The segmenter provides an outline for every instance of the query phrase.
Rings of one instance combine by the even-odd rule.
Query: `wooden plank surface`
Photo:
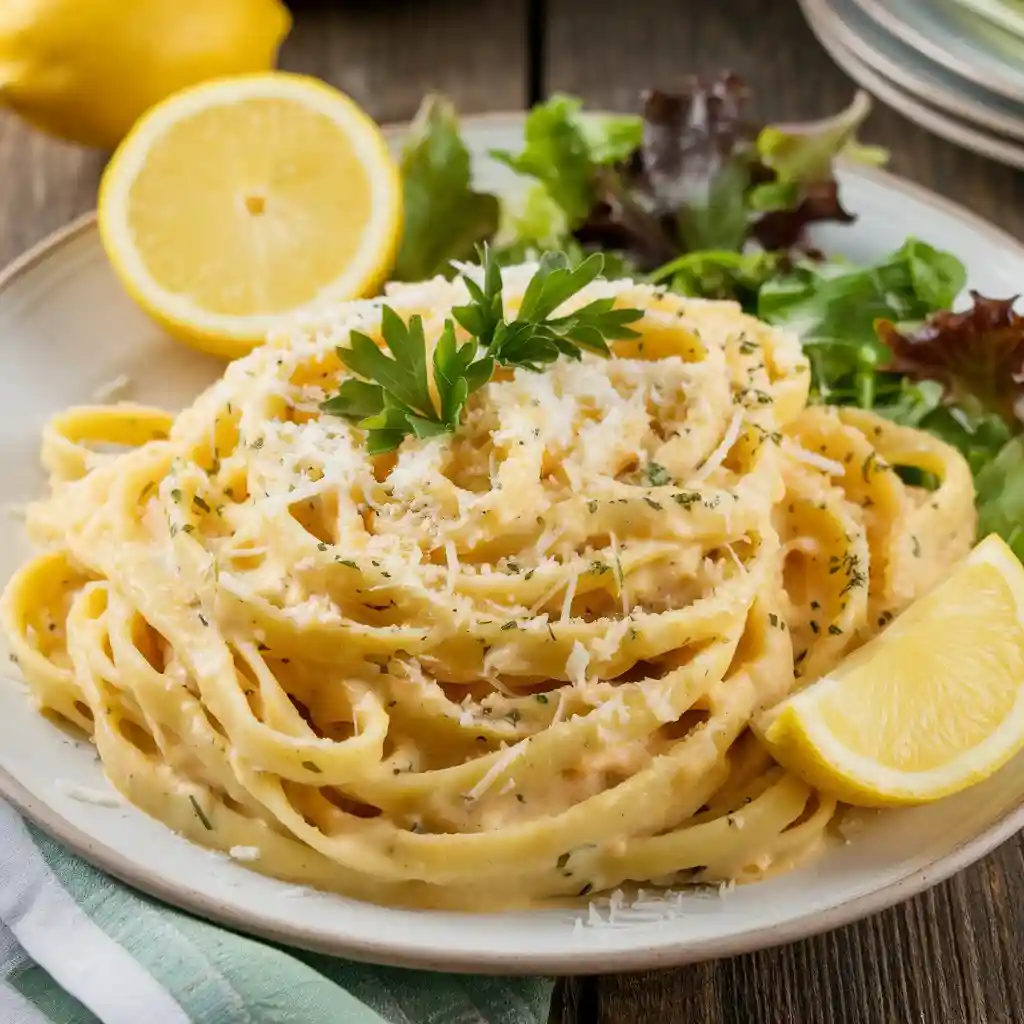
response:
[[[522,107],[526,100],[526,0],[474,0],[470,17],[465,0],[344,0],[300,0],[292,5],[296,24],[282,51],[281,64],[287,69],[317,75],[348,92],[380,122],[411,118],[426,91],[442,91],[465,113]],[[0,113],[0,266],[77,215],[93,208],[104,155],[64,144],[33,131],[9,114]]]
[[[1019,1024],[1024,1020],[1024,840],[1019,836],[977,866],[905,905],[827,935],[777,949],[682,970],[570,980],[562,986],[559,1021],[568,1024]],[[598,15],[591,0],[548,0],[543,81],[548,92],[559,90],[582,96],[588,104],[623,110],[636,109],[638,90],[651,85],[670,87],[688,72],[711,73],[726,67],[740,73],[752,88],[752,114],[772,118],[805,118],[829,115],[849,101],[856,85],[837,69],[806,27],[795,0],[719,0],[715,3],[664,3],[659,0],[632,0],[627,4],[605,4]],[[931,136],[878,103],[863,136],[892,150],[892,170],[959,202],[1024,239],[1024,176]]]

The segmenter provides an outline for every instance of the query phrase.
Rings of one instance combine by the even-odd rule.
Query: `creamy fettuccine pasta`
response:
[[[39,706],[91,734],[111,783],[134,804],[196,842],[236,854],[259,872],[380,902],[482,908],[588,894],[634,881],[667,884],[751,878],[792,863],[820,842],[836,804],[778,767],[758,742],[759,722],[782,697],[824,674],[965,555],[974,536],[973,489],[965,461],[939,440],[862,411],[808,405],[809,369],[796,338],[745,315],[734,304],[688,299],[630,282],[595,281],[573,303],[604,296],[644,311],[639,338],[614,344],[614,358],[561,359],[544,372],[502,371],[471,397],[465,421],[453,436],[405,442],[395,454],[368,456],[360,429],[319,410],[346,373],[334,351],[353,328],[377,334],[381,301],[352,302],[307,322],[229,366],[222,378],[179,415],[130,404],[70,409],[47,426],[42,449],[51,492],[28,513],[38,554],[8,583],[2,623]],[[466,286],[442,280],[391,289],[385,300],[405,318],[418,312],[435,340]],[[506,306],[514,309],[531,267],[506,272]],[[925,472],[935,487],[907,486],[902,466]]]

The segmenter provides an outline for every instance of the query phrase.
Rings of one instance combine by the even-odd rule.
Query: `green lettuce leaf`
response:
[[[536,183],[520,198],[507,200],[502,203],[500,226],[494,244],[497,258],[504,264],[539,260],[545,251],[554,250],[570,252],[577,248],[570,235],[564,210],[552,197],[543,185]]]
[[[439,96],[428,96],[424,100],[412,126],[401,160],[404,195],[405,225],[392,279],[406,281],[422,280],[440,273],[450,273],[450,261],[471,259],[478,244],[488,240],[496,233],[499,220],[499,202],[495,196],[472,190],[470,156],[460,136],[458,120],[453,105]]]
[[[561,209],[570,228],[574,228],[586,218],[596,200],[595,179],[597,168],[624,160],[639,146],[642,136],[641,118],[623,115],[583,118],[581,101],[558,93],[543,104],[536,105],[528,114],[525,127],[524,149],[518,154],[503,150],[493,151],[492,156],[522,175],[534,178],[541,183],[552,201]]]
[[[839,156],[874,165],[884,164],[888,159],[888,152],[882,148],[864,146],[857,141],[856,134],[872,109],[867,93],[859,91],[846,109],[831,117],[816,121],[766,125],[758,134],[756,148],[761,164],[773,172],[774,180],[754,188],[750,203],[755,209],[766,210],[792,207],[798,202],[800,190],[829,182],[833,177],[834,160]]]
[[[745,312],[757,314],[760,290],[768,281],[778,276],[784,259],[778,253],[755,252],[742,253],[726,250],[703,250],[685,254],[666,264],[650,275],[652,282],[666,284],[671,291],[690,296],[715,299],[730,299],[740,303]]]
[[[891,358],[891,352],[877,334],[874,324],[881,319],[901,322],[922,320],[934,311],[949,307],[966,282],[965,270],[955,258],[911,237],[898,249],[872,266],[860,267],[841,260],[819,262],[801,261],[790,272],[766,281],[759,291],[757,314],[772,324],[788,327],[800,335],[812,366],[812,387],[820,399],[838,404],[853,403],[868,408],[896,399],[900,389],[900,375],[883,373]]]
[[[992,460],[976,475],[977,505],[979,514],[978,535],[982,537],[994,532],[1003,537],[1020,560],[1024,561],[1024,436],[1019,435],[1007,443]]]

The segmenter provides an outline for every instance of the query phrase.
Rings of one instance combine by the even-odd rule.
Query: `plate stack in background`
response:
[[[1024,168],[1024,0],[798,0],[815,34],[837,63],[869,92],[919,125],[962,146],[1009,165]]]

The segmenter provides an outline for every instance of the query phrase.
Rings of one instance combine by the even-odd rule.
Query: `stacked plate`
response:
[[[813,31],[838,64],[877,98],[920,125],[956,143],[1009,165],[1024,168],[1024,0],[799,0]]]

